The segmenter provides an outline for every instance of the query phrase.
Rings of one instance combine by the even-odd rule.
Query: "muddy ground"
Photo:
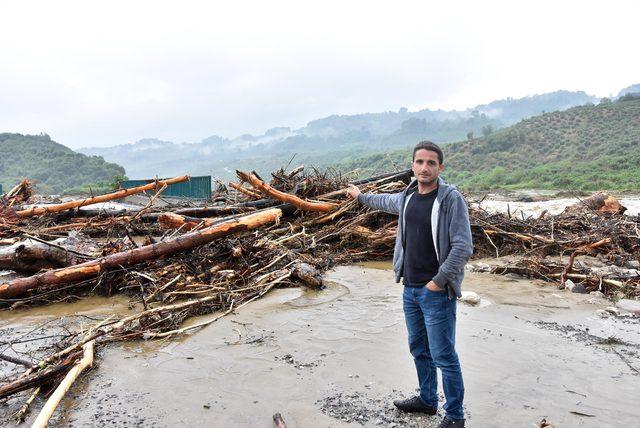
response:
[[[85,427],[156,427],[195,426],[272,427],[271,415],[280,411],[289,427],[334,427],[361,426],[432,427],[439,418],[401,414],[391,406],[392,399],[413,395],[418,385],[408,347],[401,305],[401,286],[394,285],[388,262],[361,266],[339,267],[326,275],[328,288],[319,292],[296,289],[279,289],[210,326],[178,340],[120,344],[101,351],[97,366],[76,385],[53,420],[56,426]],[[640,319],[634,318],[599,317],[594,312],[611,304],[604,299],[557,290],[554,286],[536,281],[469,272],[463,288],[479,293],[483,301],[476,307],[458,304],[458,345],[466,386],[466,411],[469,427],[508,426],[534,428],[543,417],[561,427],[601,427],[636,426],[639,414],[637,403],[640,363]],[[5,315],[1,322],[17,331],[42,322],[50,308],[41,308],[39,312],[16,312],[9,320]],[[87,308],[86,301],[82,307],[64,306],[66,310],[87,313],[94,318],[104,316],[104,301]],[[22,404],[22,399],[0,403],[0,425],[9,423],[9,414]],[[126,301],[118,299],[106,312],[128,312]]]

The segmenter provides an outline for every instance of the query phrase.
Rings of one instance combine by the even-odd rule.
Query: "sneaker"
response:
[[[445,416],[442,420],[440,424],[439,423],[438,428],[464,428],[465,424],[465,419],[451,419]]]
[[[435,415],[437,412],[437,408],[427,405],[417,396],[411,398],[403,400],[394,400],[393,404],[399,409],[406,412],[420,412],[425,413],[429,415]]]

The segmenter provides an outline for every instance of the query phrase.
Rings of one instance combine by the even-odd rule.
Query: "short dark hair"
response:
[[[417,151],[422,149],[432,151],[438,155],[439,163],[443,164],[444,159],[444,155],[442,151],[439,146],[434,143],[430,141],[425,140],[420,142],[414,147],[412,161],[415,160],[415,155]]]

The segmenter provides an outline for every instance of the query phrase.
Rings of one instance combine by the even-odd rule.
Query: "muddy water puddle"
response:
[[[326,274],[327,289],[319,292],[294,288],[279,289],[208,326],[176,340],[130,343],[107,347],[100,356],[98,366],[75,386],[54,421],[61,426],[196,426],[273,427],[271,416],[280,411],[289,427],[397,426],[430,427],[438,425],[434,418],[402,414],[392,407],[391,399],[413,395],[417,386],[414,365],[409,354],[401,300],[402,287],[394,283],[389,262],[336,268]],[[458,304],[457,343],[465,378],[468,427],[504,426],[534,427],[543,417],[559,426],[599,427],[604,426],[632,426],[637,420],[636,392],[639,377],[632,368],[640,368],[637,347],[640,342],[638,321],[596,317],[595,310],[609,304],[605,301],[589,301],[590,297],[573,295],[528,280],[478,273],[468,273],[463,288],[474,291],[492,304],[480,307]],[[600,342],[612,336],[621,339]]]
[[[95,318],[101,319],[113,314],[117,316],[132,314],[132,309],[128,297],[120,295],[110,297],[92,296],[81,298],[73,302],[64,302],[41,306],[32,307],[23,309],[7,310],[0,311],[0,327],[19,326],[27,326],[67,317],[75,317],[82,316],[88,319]]]

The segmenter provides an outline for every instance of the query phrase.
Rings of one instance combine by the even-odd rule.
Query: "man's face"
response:
[[[444,170],[444,164],[440,164],[437,153],[433,151],[424,149],[416,151],[412,165],[412,170],[419,183],[423,185],[431,185],[436,182],[440,173]]]

